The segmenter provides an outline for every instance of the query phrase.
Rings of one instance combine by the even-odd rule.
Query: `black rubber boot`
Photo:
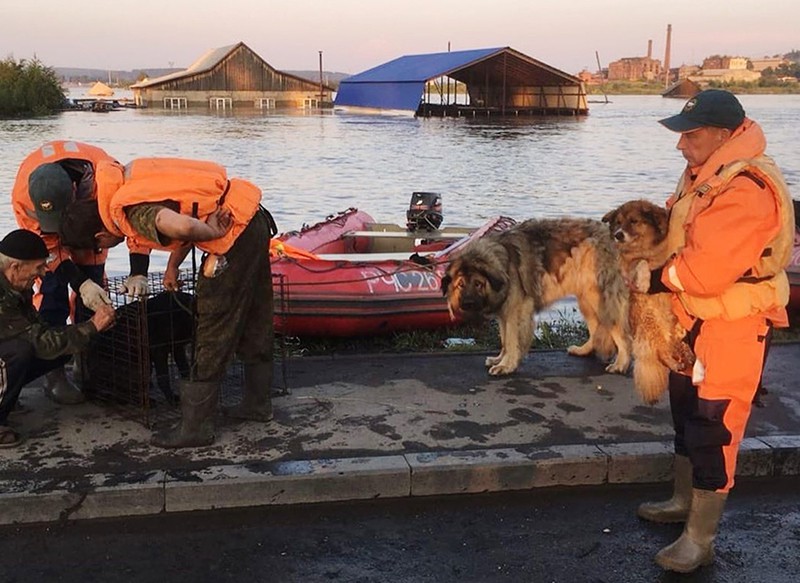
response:
[[[45,375],[44,392],[47,397],[57,403],[65,405],[79,404],[86,400],[84,395],[67,377],[64,367],[60,367],[51,371]]]
[[[687,456],[674,455],[674,484],[673,495],[669,500],[658,502],[644,502],[638,508],[636,513],[639,517],[649,521],[661,523],[669,523],[684,522],[689,515],[692,497],[692,464]]]
[[[179,384],[180,390],[180,405],[182,418],[176,426],[167,432],[153,436],[152,444],[160,447],[167,448],[197,447],[209,445],[214,442],[214,414],[217,407],[219,383],[215,381],[207,381],[203,382],[181,380]]]
[[[694,489],[692,495],[691,510],[682,534],[675,542],[661,550],[655,557],[656,563],[664,569],[684,573],[690,573],[700,567],[712,564],[714,560],[714,542],[727,498],[727,493],[720,493],[713,491]]]
[[[265,422],[270,421],[273,416],[272,404],[270,395],[273,376],[273,365],[270,361],[264,363],[248,364],[244,365],[244,386],[243,399],[237,406],[227,407],[223,410],[224,415],[237,419]]]

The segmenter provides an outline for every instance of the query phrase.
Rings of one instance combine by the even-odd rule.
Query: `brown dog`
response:
[[[686,332],[679,324],[671,309],[669,293],[651,294],[630,292],[630,327],[633,336],[634,384],[644,402],[651,404],[657,402],[667,388],[669,369],[677,372],[690,370],[696,358],[684,340]],[[668,224],[668,215],[665,209],[645,200],[633,200],[606,214],[602,220],[607,223],[620,254],[620,268],[625,276],[632,276],[636,271],[636,266],[642,261],[648,263],[646,273],[663,265],[668,260],[666,239]]]
[[[569,354],[584,356],[596,352],[607,359],[616,351],[616,359],[605,369],[611,372],[625,373],[630,365],[627,327],[628,291],[619,271],[616,250],[605,226],[595,220],[562,218],[524,221],[503,232],[490,234],[469,244],[452,262],[442,280],[442,287],[452,314],[460,313],[468,317],[495,317],[499,322],[502,349],[498,356],[486,358],[486,364],[491,375],[504,375],[515,371],[533,341],[534,316],[558,299],[574,294],[589,331],[589,340],[582,345],[568,347]]]

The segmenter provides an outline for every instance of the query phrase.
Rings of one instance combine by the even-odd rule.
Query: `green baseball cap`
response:
[[[701,92],[688,100],[679,114],[660,120],[661,124],[672,131],[681,133],[693,131],[706,126],[724,128],[732,130],[737,128],[744,122],[745,112],[741,104],[734,94],[724,90],[710,89]]]
[[[28,184],[29,195],[33,203],[37,218],[39,222],[41,231],[47,233],[58,233],[62,211],[74,200],[74,188],[72,180],[66,170],[57,163],[47,163],[39,166],[30,174]]]

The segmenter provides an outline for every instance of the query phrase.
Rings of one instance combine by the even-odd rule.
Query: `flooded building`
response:
[[[662,71],[662,66],[660,60],[652,58],[652,39],[648,43],[647,57],[629,57],[620,59],[609,63],[608,70],[608,81],[650,81],[660,78]]]
[[[185,70],[152,79],[145,79],[131,86],[136,105],[140,106],[179,109],[190,107],[203,107],[218,110],[225,110],[238,107],[263,109],[292,108],[314,109],[331,106],[333,89],[324,84],[276,70],[242,42],[236,44],[209,50]]]
[[[337,110],[384,113],[389,112],[407,115],[460,117],[466,116],[573,115],[585,115],[588,111],[585,87],[580,79],[507,47],[425,54],[407,55],[342,80],[339,87],[334,105]]]
[[[689,99],[701,91],[701,86],[697,83],[689,79],[682,79],[670,85],[662,94],[662,97],[667,97]]]

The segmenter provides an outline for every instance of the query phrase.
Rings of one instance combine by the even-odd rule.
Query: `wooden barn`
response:
[[[233,45],[211,49],[185,70],[152,79],[147,79],[132,85],[135,105],[145,107],[162,107],[168,109],[181,109],[191,107],[202,107],[217,110],[240,108],[274,109],[279,108],[312,109],[332,106],[333,89],[327,85],[276,70],[242,42]]]

